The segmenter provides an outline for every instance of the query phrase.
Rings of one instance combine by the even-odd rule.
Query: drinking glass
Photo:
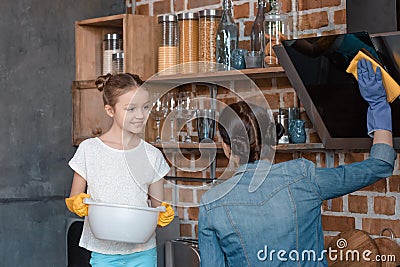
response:
[[[212,109],[199,109],[196,111],[197,119],[197,129],[199,140],[199,142],[213,142],[213,140],[215,133],[215,128],[216,124],[215,119],[216,111]]]
[[[176,92],[168,92],[165,96],[165,100],[164,102],[166,106],[164,108],[165,116],[169,118],[170,122],[171,132],[170,138],[170,142],[176,142],[175,133],[175,118],[177,114],[178,99],[177,98],[178,96]]]
[[[154,93],[153,96],[153,107],[151,111],[152,118],[155,120],[157,129],[157,135],[155,139],[155,143],[159,143],[161,142],[160,131],[160,123],[162,118],[164,118],[164,113],[165,115],[163,108],[163,103],[160,98],[160,93]]]
[[[191,143],[192,141],[190,134],[192,129],[192,120],[195,116],[197,107],[197,104],[195,98],[195,93],[188,91],[184,92],[182,92],[182,114],[186,121],[186,128],[185,143]]]

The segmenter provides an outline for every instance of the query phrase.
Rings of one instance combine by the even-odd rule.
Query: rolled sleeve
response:
[[[394,151],[393,147],[390,146],[386,144],[378,143],[380,144],[374,144],[371,149],[370,154],[370,158],[373,158],[378,159],[384,161],[388,163],[394,168],[394,163],[397,156],[396,152]]]

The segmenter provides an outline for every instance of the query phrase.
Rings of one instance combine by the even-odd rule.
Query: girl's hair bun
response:
[[[99,76],[95,81],[95,84],[98,90],[101,92],[103,91],[104,87],[108,81],[112,76],[112,74],[108,73],[109,74]]]

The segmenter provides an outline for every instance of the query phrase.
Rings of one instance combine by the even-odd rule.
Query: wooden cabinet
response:
[[[89,81],[74,81],[72,87],[73,111],[73,130],[72,135],[73,141],[73,145],[78,146],[80,142],[88,138],[98,136],[107,131],[110,127],[112,123],[112,119],[105,112],[102,98],[102,94],[96,87],[93,80]]]
[[[75,23],[76,76],[72,86],[73,114],[73,120],[72,143],[76,146],[85,139],[99,135],[108,130],[111,125],[111,119],[105,114],[101,91],[100,93],[96,88],[94,82],[97,77],[101,75],[102,63],[102,45],[105,33],[117,33],[122,34],[123,38],[124,58],[125,71],[137,74],[143,79],[147,79],[156,73],[157,39],[157,24],[156,17],[127,14],[121,14],[112,16],[82,20]]]
[[[77,21],[75,25],[76,63],[76,81],[87,80],[94,80],[101,74],[102,58],[102,45],[105,33],[122,33],[123,39],[124,59],[125,71],[137,74],[144,80],[156,73],[157,40],[157,24],[156,17],[139,15],[125,14],[111,16]]]

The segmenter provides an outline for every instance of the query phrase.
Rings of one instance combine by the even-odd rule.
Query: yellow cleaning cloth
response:
[[[357,54],[350,63],[346,71],[346,72],[351,73],[352,73],[357,80],[358,80],[357,68],[357,62],[363,58],[367,60],[371,61],[374,71],[376,71],[376,68],[379,66],[381,70],[383,84],[386,90],[387,96],[387,101],[391,103],[392,102],[400,95],[400,87],[396,82],[383,67],[382,67],[373,59],[362,51],[359,51]]]

